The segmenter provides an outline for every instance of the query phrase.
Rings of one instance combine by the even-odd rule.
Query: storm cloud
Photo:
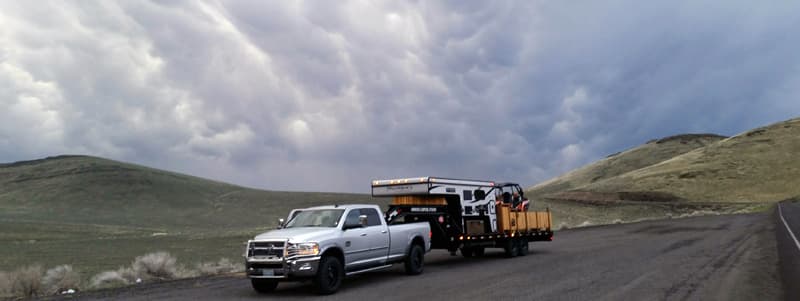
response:
[[[793,2],[709,1],[498,1],[408,2],[196,1],[44,2],[4,1],[0,5],[0,161],[7,162],[63,154],[86,154],[133,162],[238,184],[268,189],[366,192],[369,179],[427,175],[516,181],[528,186],[612,153],[664,136],[690,132],[729,134],[794,117],[800,112],[800,73],[799,4]]]

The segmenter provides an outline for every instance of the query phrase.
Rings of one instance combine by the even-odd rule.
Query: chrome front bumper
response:
[[[246,263],[246,273],[249,278],[259,278],[278,279],[297,278],[310,277],[316,274],[321,257],[317,256],[313,257],[301,258],[277,261],[273,260],[261,260],[257,258],[247,258]]]

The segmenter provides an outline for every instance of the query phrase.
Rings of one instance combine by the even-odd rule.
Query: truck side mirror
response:
[[[280,229],[284,227],[285,220],[282,218],[280,218],[279,220],[278,227],[276,228]]]
[[[475,190],[473,194],[474,194],[475,199],[481,201],[479,200],[484,200],[486,196],[486,192],[483,190],[478,189],[476,190]]]

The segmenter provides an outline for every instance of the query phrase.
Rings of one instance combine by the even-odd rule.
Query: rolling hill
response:
[[[690,136],[685,148],[672,148],[669,143],[649,143],[592,164],[530,188],[530,193],[541,198],[604,202],[617,200],[628,201],[656,201],[690,203],[748,203],[775,202],[800,195],[800,160],[795,159],[800,152],[800,118],[786,121],[755,129],[724,139],[714,136]],[[649,161],[641,160],[638,152],[651,157]],[[621,167],[608,167],[611,165],[621,165]],[[604,177],[595,178],[596,174]]]
[[[557,192],[567,191],[617,176],[658,163],[674,157],[719,141],[727,137],[711,134],[686,134],[650,141],[643,145],[618,153],[610,155],[608,157],[529,188],[528,193],[534,196],[539,196]]]
[[[60,264],[73,264],[86,278],[102,270],[111,270],[128,263],[135,257],[149,252],[166,251],[176,255],[184,262],[212,261],[224,257],[235,259],[241,255],[242,243],[255,234],[271,228],[293,208],[335,203],[386,203],[384,199],[372,199],[369,195],[357,194],[269,191],[242,187],[152,168],[89,156],[59,156],[37,160],[0,164],[0,247],[0,270],[10,270],[23,265],[39,263],[49,267]]]
[[[177,229],[183,228],[198,229],[242,228],[263,226],[265,218],[283,216],[291,208],[320,204],[355,202],[367,202],[372,199],[367,195],[333,193],[287,192],[257,190],[152,168],[89,156],[60,156],[37,160],[26,161],[0,165],[0,218],[34,220],[126,226]],[[271,225],[274,219],[268,219]]]

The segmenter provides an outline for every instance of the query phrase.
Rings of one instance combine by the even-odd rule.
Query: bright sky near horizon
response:
[[[96,155],[253,187],[282,190],[367,192],[370,179],[429,175],[519,182],[528,186],[651,139],[682,133],[714,133],[729,135],[800,115],[800,38],[800,2],[786,1],[606,1],[23,1],[0,1],[0,163],[64,154]]]

